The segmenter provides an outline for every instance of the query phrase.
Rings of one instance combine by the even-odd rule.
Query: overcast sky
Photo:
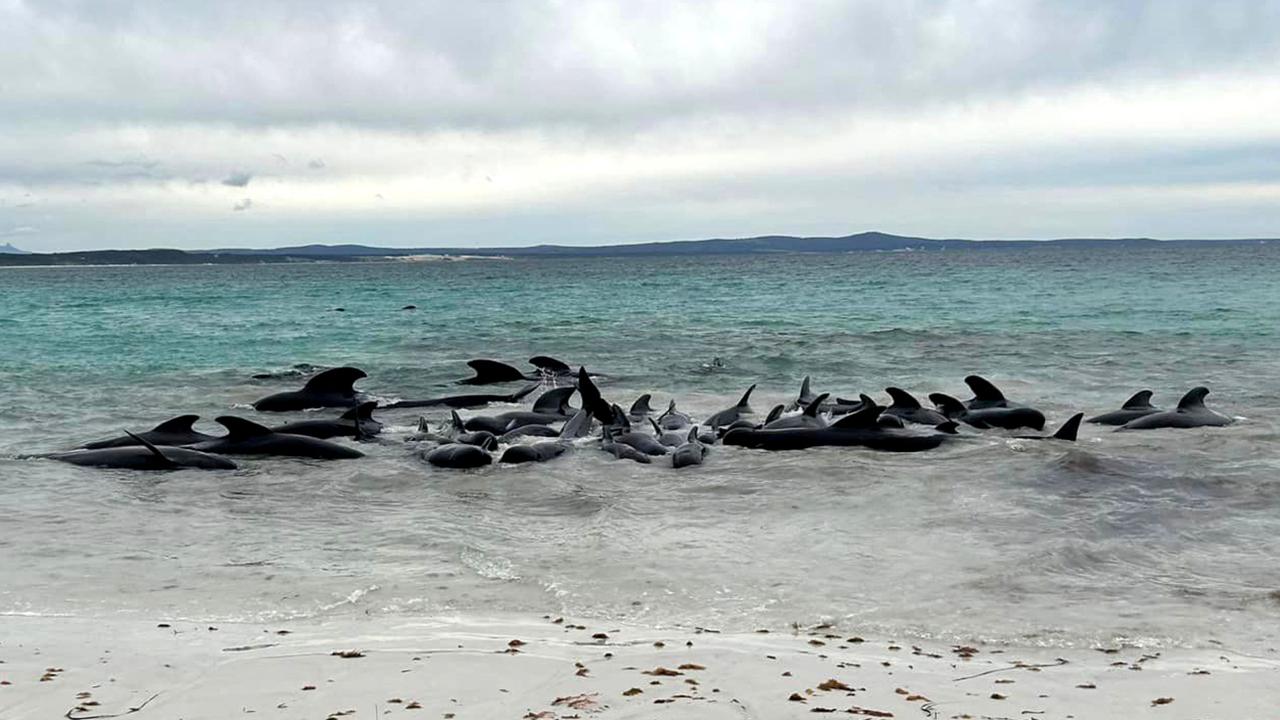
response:
[[[990,238],[1075,236],[1280,237],[1280,0],[1067,1],[939,0],[724,2],[417,2],[229,1],[85,2],[0,0],[0,242],[36,251],[115,247],[228,247],[350,242],[399,246],[611,243],[764,234],[844,234],[870,229],[925,236]]]

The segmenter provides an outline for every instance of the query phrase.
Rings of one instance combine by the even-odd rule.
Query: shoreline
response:
[[[857,636],[854,631],[830,625],[740,633],[656,628],[543,616],[501,617],[447,616],[413,619],[383,617],[265,624],[3,616],[0,623],[0,714],[7,719],[70,717],[219,718],[242,716],[293,718],[519,718],[545,720],[594,717],[799,718],[827,712],[856,717],[937,718],[1270,718],[1280,704],[1280,652],[1246,656],[1223,649],[1157,651],[1126,647],[1065,650],[990,644],[950,645]]]

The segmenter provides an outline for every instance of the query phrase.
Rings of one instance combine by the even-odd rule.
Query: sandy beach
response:
[[[1280,707],[1280,653],[1246,657],[1229,649],[1148,651],[1130,647],[1070,649],[933,644],[857,636],[852,629],[832,626],[764,629],[754,633],[729,634],[707,629],[654,629],[610,626],[557,617],[492,619],[445,617],[424,621],[387,618],[281,626],[9,616],[0,619],[0,716],[9,720],[57,718],[178,718],[189,720],[241,717],[370,719],[384,716],[561,720],[576,718],[783,718],[835,713],[857,717],[934,718],[1219,718],[1235,720],[1275,718]]]

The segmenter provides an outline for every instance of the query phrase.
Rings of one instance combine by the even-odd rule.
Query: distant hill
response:
[[[196,264],[230,264],[369,261],[421,255],[491,257],[612,257],[808,253],[887,252],[967,250],[996,251],[1020,248],[1027,249],[1167,247],[1194,245],[1234,245],[1280,243],[1280,239],[1160,240],[1149,238],[1066,238],[1047,240],[993,240],[937,239],[893,235],[879,232],[867,232],[841,237],[801,237],[776,235],[747,238],[656,242],[625,245],[585,246],[547,245],[487,248],[449,248],[445,247],[391,248],[356,245],[310,245],[271,249],[225,249],[191,252],[172,249],[134,250],[109,250],[46,254],[0,254],[0,265]]]
[[[8,254],[23,255],[30,254],[29,252],[18,248],[8,243],[4,244],[0,244],[0,254]]]

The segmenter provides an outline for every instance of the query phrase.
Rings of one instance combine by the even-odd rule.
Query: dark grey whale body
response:
[[[1088,419],[1087,423],[1118,426],[1123,425],[1135,419],[1160,412],[1160,409],[1151,405],[1150,400],[1153,393],[1149,390],[1141,390],[1133,395],[1122,405],[1121,409],[1098,415]]]
[[[772,430],[794,428],[819,428],[826,427],[827,423],[818,415],[819,408],[830,395],[825,393],[810,398],[803,408],[803,412],[797,415],[773,417],[781,406],[774,407],[761,429]]]
[[[1044,429],[1045,419],[1043,413],[1036,409],[1008,401],[996,386],[981,376],[970,375],[963,380],[975,394],[973,398],[962,403],[953,397],[942,393],[933,393],[928,396],[942,414],[950,420],[956,420],[978,428],[992,428],[1015,429],[1027,427],[1037,430]]]
[[[137,444],[128,446],[117,446],[92,449],[81,449],[47,455],[47,458],[82,466],[157,471],[173,470],[186,468],[207,469],[236,469],[237,465],[229,459],[191,449],[175,447],[166,447],[162,449],[139,435],[128,434]]]
[[[215,437],[194,430],[193,425],[199,419],[199,415],[182,415],[161,423],[150,430],[135,434],[128,434],[106,440],[92,442],[82,445],[80,449],[100,449],[143,445],[143,440],[158,446],[185,446],[216,439]]]
[[[702,464],[708,451],[707,447],[699,439],[696,428],[691,428],[686,441],[675,449],[672,454],[672,467],[678,469],[684,467]]]
[[[1136,430],[1166,428],[1218,427],[1233,424],[1235,419],[1209,409],[1204,404],[1204,399],[1209,393],[1209,388],[1200,385],[1187,392],[1181,399],[1176,409],[1157,412],[1134,419],[1116,430]]]
[[[214,440],[195,445],[192,449],[201,451],[234,455],[266,455],[326,459],[352,459],[364,456],[360,451],[318,438],[274,432],[269,428],[245,419],[233,416],[220,416],[215,421],[227,428],[228,434]]]
[[[849,414],[823,428],[765,429],[756,430],[744,428],[731,430],[722,438],[725,445],[776,451],[832,446],[858,446],[881,451],[896,452],[917,452],[936,448],[952,436],[955,423],[948,423],[939,428],[939,432],[924,434],[881,426],[878,421],[883,408],[874,404],[855,413]]]
[[[458,443],[449,443],[433,449],[425,454],[424,459],[430,464],[434,466],[452,469],[472,469],[486,466],[492,463],[492,456],[483,449],[474,445]]]
[[[513,403],[518,402],[538,388],[538,384],[531,384],[520,390],[512,393],[502,394],[472,394],[445,396],[420,400],[403,400],[388,404],[385,408],[392,409],[435,407],[447,407],[455,409],[465,409],[483,407],[495,403]]]
[[[746,391],[735,405],[715,413],[708,418],[703,424],[714,429],[731,425],[741,419],[743,415],[748,415],[754,412],[749,404],[750,396],[757,386],[753,384]]]
[[[885,390],[892,400],[891,404],[884,410],[882,414],[901,418],[904,422],[934,426],[945,422],[949,419],[938,411],[922,407],[918,400],[908,392],[896,387],[889,387]]]
[[[1051,435],[1039,435],[1035,436],[1025,435],[1014,436],[1019,439],[1042,440],[1054,440],[1075,442],[1077,439],[1079,427],[1084,416],[1083,413],[1077,413],[1068,419],[1056,432]]]
[[[348,437],[356,439],[365,439],[380,433],[383,424],[372,417],[372,411],[377,408],[378,402],[370,401],[351,409],[335,419],[299,421],[271,428],[272,432],[311,437],[321,439],[328,439],[336,437]]]
[[[359,394],[352,388],[355,382],[368,376],[364,371],[353,367],[340,367],[324,371],[311,378],[301,390],[278,393],[263,398],[254,403],[254,408],[261,412],[286,412],[320,408],[343,407],[353,407],[360,403]]]
[[[537,424],[544,425],[568,419],[574,410],[569,404],[570,397],[578,390],[571,386],[549,390],[541,395],[534,403],[529,411],[511,411],[492,416],[478,416],[467,419],[463,425],[469,430],[484,430],[499,435],[524,425]]]

